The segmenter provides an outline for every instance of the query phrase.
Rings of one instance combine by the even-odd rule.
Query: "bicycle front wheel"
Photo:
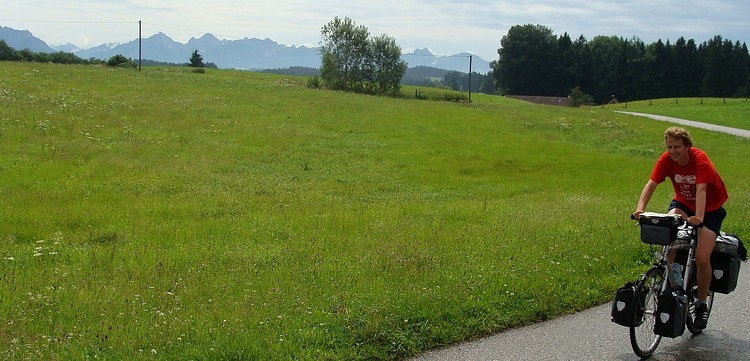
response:
[[[664,281],[665,270],[660,267],[653,267],[638,281],[634,295],[635,304],[632,310],[632,314],[630,330],[630,339],[632,348],[636,355],[642,358],[646,358],[651,356],[658,346],[661,340],[661,336],[654,333],[654,327],[656,320],[657,297],[661,292]]]

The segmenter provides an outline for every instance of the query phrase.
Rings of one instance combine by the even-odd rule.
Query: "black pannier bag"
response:
[[[640,215],[639,219],[639,223],[641,230],[641,241],[648,244],[667,245],[673,242],[677,239],[677,235],[678,227],[681,222],[680,216],[675,214],[665,214],[649,212],[645,212]]]
[[[712,253],[711,258],[712,274],[712,278],[710,286],[710,290],[716,292],[726,294],[732,292],[736,288],[741,262],[739,257],[730,256],[725,254],[716,253]]]
[[[654,333],[666,337],[674,338],[680,336],[684,333],[685,325],[685,311],[687,307],[687,298],[678,291],[673,292],[667,291],[660,294],[657,299],[657,308],[655,316]]]
[[[628,327],[632,325],[632,311],[633,307],[638,307],[634,296],[635,290],[635,283],[631,282],[630,281],[616,291],[612,302],[611,313],[611,321],[617,324]],[[636,320],[641,320],[643,315],[642,308],[637,308],[640,312],[636,316]],[[640,293],[645,296],[646,293]]]
[[[726,254],[732,256],[739,257],[739,245],[741,242],[738,237],[733,235],[722,232],[721,231],[717,239],[712,253],[717,253]]]
[[[740,248],[744,248],[739,237],[722,232],[717,239],[711,257],[711,265],[713,270],[710,290],[720,293],[727,294],[733,291],[736,287],[741,263]]]
[[[714,252],[727,253],[735,255],[739,257],[741,261],[747,261],[747,250],[744,245],[743,242],[738,235],[726,233],[722,231],[717,238],[717,244],[715,245]]]
[[[728,237],[732,237],[736,239],[738,244],[738,255],[741,261],[747,261],[747,250],[745,246],[739,236],[735,234],[727,234],[722,232],[722,236]]]

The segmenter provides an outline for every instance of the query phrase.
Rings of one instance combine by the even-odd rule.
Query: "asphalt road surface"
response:
[[[515,360],[625,360],[629,361],[640,360],[632,351],[629,339],[629,329],[610,321],[611,302],[578,313],[525,327],[511,330],[473,341],[463,343],[442,349],[430,351],[412,360],[414,361]],[[661,361],[750,361],[750,263],[742,262],[737,289],[728,295],[717,294],[707,328],[700,334],[694,336],[686,329],[683,335],[674,339],[663,338],[658,348],[650,360]]]
[[[618,113],[644,117],[656,120],[684,125],[730,134],[743,137],[750,138],[750,132],[749,130],[734,128],[718,125],[699,122],[677,118],[648,114],[623,111],[615,111]]]
[[[487,337],[424,353],[411,361],[496,360],[500,361],[523,360],[551,361],[566,360],[638,360],[630,345],[628,328],[610,322],[611,303],[607,303],[578,313],[525,327],[511,330]],[[700,334],[692,335],[687,329],[682,336],[673,339],[663,338],[657,350],[649,360],[660,361],[750,361],[750,262],[742,262],[737,288],[730,295],[716,294],[714,306],[707,328]],[[750,131],[707,124],[667,117],[627,112],[622,113],[712,130],[750,138]]]

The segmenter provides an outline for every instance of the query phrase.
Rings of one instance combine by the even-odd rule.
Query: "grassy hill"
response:
[[[7,359],[214,360],[295,359],[340,360],[405,358],[427,349],[576,311],[609,300],[616,288],[645,269],[648,251],[628,217],[662,146],[661,136],[666,124],[618,114],[605,107],[578,109],[542,106],[476,93],[471,104],[376,97],[308,89],[302,77],[217,70],[197,74],[183,68],[144,68],[143,72],[96,67],[1,63],[0,72],[0,254],[0,357]],[[708,151],[730,188],[726,229],[748,235],[749,140],[693,129],[696,145]],[[654,211],[667,204],[671,187],[661,186],[652,202]]]

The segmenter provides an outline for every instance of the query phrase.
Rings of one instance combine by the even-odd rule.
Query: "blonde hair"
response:
[[[692,138],[688,131],[683,128],[679,127],[670,127],[664,132],[664,136],[665,142],[669,138],[677,139],[682,141],[685,146],[692,146],[693,144]]]

